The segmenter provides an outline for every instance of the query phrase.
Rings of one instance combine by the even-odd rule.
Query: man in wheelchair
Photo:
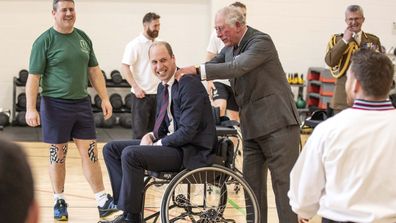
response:
[[[213,150],[217,142],[215,123],[209,98],[203,85],[199,84],[200,80],[197,75],[192,76],[184,75],[179,81],[175,80],[174,75],[177,68],[171,46],[166,42],[154,42],[149,50],[149,56],[153,72],[161,81],[158,87],[157,100],[157,112],[155,126],[153,132],[147,133],[141,140],[119,141],[113,141],[106,144],[103,150],[104,159],[109,173],[114,197],[114,203],[124,213],[113,220],[103,222],[124,223],[142,223],[142,193],[144,186],[145,171],[177,172],[184,168],[191,169],[212,165]]]

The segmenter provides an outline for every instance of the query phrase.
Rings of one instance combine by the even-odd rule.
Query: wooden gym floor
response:
[[[69,223],[93,223],[99,220],[97,205],[92,192],[82,173],[81,161],[76,148],[73,143],[70,143],[68,155],[66,164],[67,166],[65,190],[65,194],[69,207]],[[48,173],[48,146],[40,142],[19,142],[24,147],[30,161],[33,171],[35,182],[36,198],[37,196],[40,206],[40,223],[57,222],[53,220],[53,195]],[[270,181],[268,182],[269,208],[269,223],[274,223],[278,222],[274,197]],[[159,192],[154,192],[155,194],[149,194],[145,212],[151,212],[155,210],[159,207],[159,200],[162,194]],[[102,155],[102,151],[103,143],[98,143],[99,153],[99,158],[101,165],[106,191],[112,193],[109,179]],[[309,222],[316,223],[320,223],[320,218],[316,217]]]

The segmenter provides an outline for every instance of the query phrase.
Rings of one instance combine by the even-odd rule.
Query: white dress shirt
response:
[[[302,217],[309,219],[316,214],[332,220],[341,221],[349,221],[363,223],[396,223],[396,111],[389,101],[378,103],[356,100],[353,107],[347,109],[318,125],[308,140],[290,175],[290,189],[288,194],[293,211]]]

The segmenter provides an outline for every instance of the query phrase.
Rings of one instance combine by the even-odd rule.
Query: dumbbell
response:
[[[27,80],[29,73],[26,69],[23,69],[19,71],[19,74],[18,79],[21,83],[25,84],[27,81]]]
[[[24,93],[20,93],[17,98],[17,105],[21,108],[26,108],[26,94]]]
[[[8,114],[4,112],[0,112],[0,128],[3,128],[9,124],[9,114]]]
[[[26,119],[25,120],[26,112],[24,111],[19,112],[16,116],[16,124],[20,126],[27,126]]]
[[[26,107],[27,102],[26,99],[26,94],[24,93],[20,93],[17,98],[17,104],[20,108],[25,109]],[[38,95],[36,101],[36,109],[38,110],[40,109],[41,97],[42,96]]]
[[[95,126],[99,128],[113,128],[113,127],[116,122],[116,117],[114,115],[109,118],[110,119],[104,120],[103,112],[97,112],[99,113],[94,113],[94,118]]]
[[[114,110],[115,109],[121,109],[123,104],[121,95],[120,95],[116,93],[115,93],[110,96],[110,102]]]
[[[132,107],[132,93],[130,93],[126,95],[124,99],[125,106],[130,110]]]
[[[125,128],[129,128],[129,130],[132,126],[132,117],[130,113],[121,113],[119,116],[119,125]]]
[[[98,96],[100,95],[95,95],[94,100],[94,104],[97,108],[101,109],[101,102],[102,102],[100,97]]]
[[[107,78],[106,74],[104,70],[101,70],[102,73],[105,80],[106,82]]]
[[[113,70],[111,73],[111,79],[114,84],[118,84],[122,83],[123,79],[121,73],[117,70]]]

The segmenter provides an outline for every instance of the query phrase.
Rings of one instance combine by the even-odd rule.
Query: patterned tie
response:
[[[161,103],[159,114],[155,122],[155,124],[153,132],[154,136],[158,139],[159,135],[158,135],[160,127],[165,118],[167,114],[167,110],[169,102],[169,95],[168,88],[168,84],[165,84],[164,87]]]

